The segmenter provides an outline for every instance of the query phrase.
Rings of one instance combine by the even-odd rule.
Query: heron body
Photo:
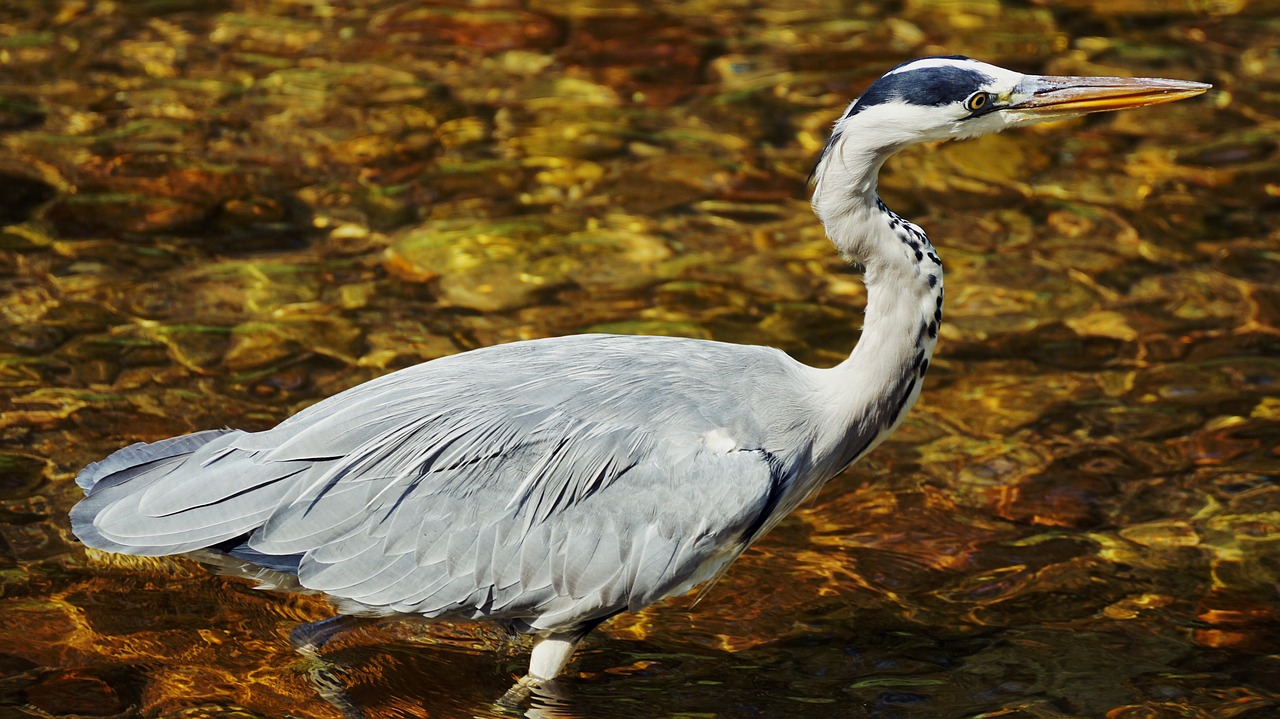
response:
[[[864,267],[868,298],[863,335],[846,361],[827,369],[809,367],[772,348],[666,337],[584,335],[520,342],[471,351],[400,370],[321,401],[266,431],[213,430],[129,447],[83,469],[77,478],[87,495],[71,512],[74,532],[91,547],[135,555],[195,554],[236,562],[251,576],[288,575],[304,589],[324,592],[347,614],[491,619],[537,635],[529,677],[539,681],[557,676],[580,638],[606,618],[681,593],[718,576],[743,550],[827,481],[889,436],[917,399],[936,343],[943,305],[943,265],[923,230],[890,211],[876,194],[876,176],[888,156],[914,143],[974,136],[1052,118],[1169,101],[1201,93],[1207,85],[1169,80],[1031,77],[959,56],[907,62],[878,79],[840,118],[814,172],[814,209],[840,253]]]

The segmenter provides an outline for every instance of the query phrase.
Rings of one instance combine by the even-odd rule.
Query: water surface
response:
[[[1280,99],[1280,17],[1270,2],[908,0],[904,2],[392,2],[10,0],[0,11],[0,707],[22,716],[336,717],[358,705],[366,716],[767,717],[1271,717],[1280,715]],[[881,184],[887,204],[927,228],[948,266],[948,308],[939,351],[920,403],[898,434],[751,550],[699,605],[684,597],[608,623],[587,641],[560,696],[532,696],[514,709],[493,704],[523,669],[526,648],[484,625],[391,626],[342,638],[324,678],[288,647],[289,629],[331,613],[323,599],[266,593],[182,559],[131,560],[84,550],[68,532],[76,470],[123,445],[211,427],[265,428],[318,399],[410,363],[500,342],[589,331],[658,333],[773,345],[816,365],[837,363],[857,339],[864,296],[857,274],[837,259],[807,207],[805,179],[833,119],[876,75],[905,58],[957,52],[1031,73],[1156,75],[1213,82],[1217,89],[1198,100],[908,152],[891,163]]]

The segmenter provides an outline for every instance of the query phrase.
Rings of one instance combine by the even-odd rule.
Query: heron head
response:
[[[1173,101],[1204,93],[1211,85],[1195,82],[1147,78],[1046,76],[1023,74],[961,56],[923,58],[898,65],[876,80],[847,110],[836,126],[833,141],[843,133],[858,133],[858,146],[871,147],[886,155],[913,143],[973,137],[1015,127],[1102,111],[1125,109]]]

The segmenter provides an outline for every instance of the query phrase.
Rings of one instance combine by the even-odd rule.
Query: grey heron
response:
[[[300,588],[329,595],[342,615],[487,619],[535,636],[526,682],[537,683],[559,676],[579,641],[600,622],[714,580],[750,545],[820,487],[889,437],[916,401],[937,340],[943,305],[943,264],[922,229],[888,209],[877,195],[877,173],[890,155],[919,142],[968,138],[1051,119],[1173,101],[1206,92],[1207,84],[1167,79],[1029,76],[957,55],[907,61],[878,78],[839,118],[813,173],[812,207],[840,254],[864,267],[867,302],[862,336],[846,360],[831,368],[812,368],[773,348],[667,337],[584,335],[526,341],[478,349],[400,370],[322,400],[266,431],[211,430],[124,448],[78,473],[86,495],[70,512],[74,533],[90,547],[132,555],[184,554],[236,563],[250,577],[290,577]]]

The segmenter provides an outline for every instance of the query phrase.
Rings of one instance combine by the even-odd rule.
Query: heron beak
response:
[[[1170,102],[1202,94],[1213,86],[1204,83],[1157,78],[1089,77],[1054,76],[1028,76],[1006,109],[1012,109],[1035,121],[1049,120],[1099,112],[1134,108]]]

